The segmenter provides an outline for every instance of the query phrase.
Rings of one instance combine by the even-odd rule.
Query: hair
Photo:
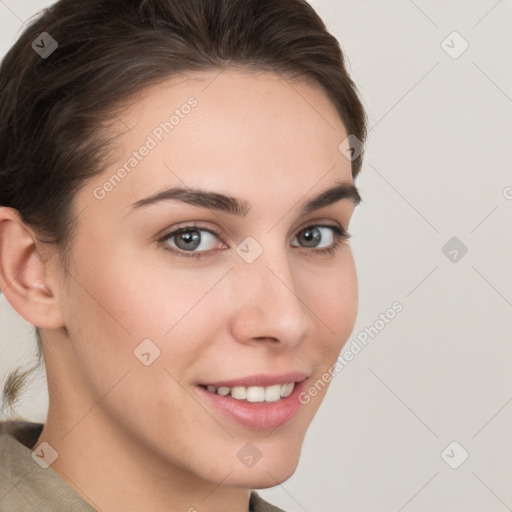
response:
[[[40,243],[55,245],[62,266],[65,270],[76,224],[76,214],[73,210],[73,198],[87,180],[102,172],[112,156],[114,136],[107,130],[118,114],[143,89],[167,80],[180,72],[222,70],[231,67],[288,74],[295,79],[308,79],[321,86],[337,110],[348,134],[355,135],[364,145],[367,133],[367,117],[355,86],[345,67],[345,57],[336,38],[328,32],[324,23],[306,0],[61,0],[37,14],[5,56],[0,66],[0,205],[16,209],[27,226],[32,227]],[[41,336],[37,327],[38,365],[24,372],[19,368],[9,374],[4,386],[2,407],[12,408],[25,384],[26,378],[42,361]],[[40,41],[44,31],[57,42],[57,48],[44,58],[31,46]],[[361,169],[363,153],[351,162],[354,180]]]

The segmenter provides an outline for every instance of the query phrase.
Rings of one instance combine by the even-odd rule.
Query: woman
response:
[[[352,212],[361,199],[353,181],[360,172],[367,120],[354,84],[345,70],[340,46],[308,4],[301,0],[60,0],[31,23],[4,58],[0,75],[0,285],[7,300],[35,328],[48,379],[49,409],[45,425],[14,417],[2,424],[0,510],[202,511],[277,511],[253,490],[272,487],[288,479],[296,469],[305,433],[325,395],[327,375],[353,328],[357,311],[357,279],[347,232]],[[14,371],[5,384],[5,404],[13,403],[23,376]]]

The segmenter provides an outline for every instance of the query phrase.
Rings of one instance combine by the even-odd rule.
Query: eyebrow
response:
[[[199,188],[191,187],[174,187],[162,191],[140,200],[132,204],[132,209],[134,209],[164,201],[177,200],[195,206],[224,212],[241,217],[245,217],[250,212],[250,207],[248,202],[228,195]],[[300,215],[306,215],[321,208],[326,207],[341,200],[348,199],[356,206],[360,203],[362,199],[355,185],[349,182],[338,181],[335,186],[328,189],[300,204]]]

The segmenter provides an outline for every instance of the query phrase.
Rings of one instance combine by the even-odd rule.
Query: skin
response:
[[[301,217],[297,205],[342,180],[352,184],[351,163],[337,148],[348,135],[333,105],[317,85],[307,82],[291,84],[275,73],[249,73],[232,69],[177,77],[143,91],[128,110],[119,115],[117,128],[124,131],[117,142],[115,162],[81,189],[75,197],[75,212],[80,212],[68,272],[63,271],[58,257],[44,256],[31,228],[24,225],[14,209],[0,208],[1,285],[9,302],[24,318],[41,329],[50,400],[48,418],[37,444],[46,440],[59,454],[51,467],[94,507],[105,511],[140,511],[189,510],[246,512],[251,488],[269,488],[288,479],[295,471],[306,431],[325,395],[325,388],[290,421],[273,431],[248,429],[210,408],[194,392],[195,384],[262,374],[280,374],[295,370],[306,371],[312,384],[334,363],[353,329],[357,312],[357,277],[349,242],[343,240],[334,255],[319,255],[295,238],[307,226],[324,223],[348,228],[355,206],[348,198]],[[178,185],[199,186],[247,200],[252,209],[245,218],[173,201],[167,201],[133,210],[130,205],[165,188]],[[148,134],[193,95],[198,105],[101,201],[92,194],[144,143]],[[205,240],[198,249],[211,251],[205,259],[183,258],[167,252],[156,237],[191,222],[218,229],[221,237]],[[263,253],[249,265],[234,250],[249,235],[263,247]],[[142,365],[133,351],[147,337],[160,349],[160,356],[149,366]],[[249,441],[263,454],[261,460],[250,469],[240,462],[236,453]],[[330,245],[330,230],[324,230],[322,247]]]

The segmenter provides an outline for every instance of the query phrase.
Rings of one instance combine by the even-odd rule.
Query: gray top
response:
[[[96,510],[86,501],[56,472],[51,467],[43,468],[32,458],[32,448],[35,444],[43,428],[44,424],[22,421],[0,423],[0,512],[95,512]],[[248,512],[285,512],[281,509],[273,506],[265,501],[253,490],[251,492]]]

